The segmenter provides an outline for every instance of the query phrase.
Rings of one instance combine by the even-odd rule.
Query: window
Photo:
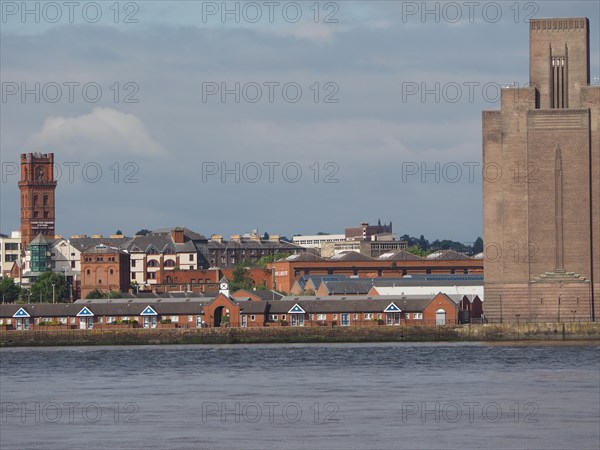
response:
[[[314,314],[309,314],[309,317],[312,322],[314,319]]]
[[[67,320],[65,317],[61,317],[60,319],[59,317],[59,322],[62,324],[66,324]]]
[[[358,313],[354,313],[353,316],[353,320],[358,320]]]
[[[410,313],[405,313],[405,319],[409,320],[410,318]]]
[[[132,272],[131,274],[131,278],[135,280],[136,278],[137,273],[136,272]]]
[[[34,211],[33,216],[34,218],[38,218],[38,211]]]
[[[326,320],[326,314],[318,314],[317,317],[318,320],[322,321]]]
[[[44,211],[43,216],[45,217],[43,218],[47,218],[49,217],[49,213],[48,211]]]
[[[179,316],[175,315],[171,315],[173,316],[170,316],[171,322],[175,323],[179,321]]]
[[[71,268],[75,268],[76,266],[76,262],[74,261],[72,261],[70,262]]]
[[[33,206],[36,207],[38,202],[38,195],[34,195],[33,198]]]
[[[191,254],[189,256],[189,261],[194,261],[194,256],[195,255]]]
[[[47,206],[48,204],[48,197],[49,196],[45,195],[43,197],[43,206]]]
[[[338,316],[337,314],[333,314],[333,320],[337,320]]]
[[[86,271],[86,275],[90,275],[91,273],[90,269],[87,269]]]
[[[382,319],[382,313],[378,313],[377,316],[378,319]]]
[[[166,260],[164,264],[165,267],[175,267],[176,264],[175,261],[171,260]]]
[[[113,275],[114,272],[113,269],[109,269],[109,274],[112,275]]]
[[[97,323],[101,324],[103,320],[103,319],[101,316],[97,318]]]
[[[70,323],[71,325],[75,324],[75,317],[71,317],[70,319]]]
[[[148,267],[158,267],[159,265],[158,261],[154,260],[150,260],[149,262],[148,260]]]
[[[136,267],[136,260],[131,260],[131,267]]]
[[[16,254],[5,254],[5,262],[12,262],[17,260],[18,255]]]
[[[188,322],[193,322],[194,318],[193,320],[193,315],[188,315]]]
[[[423,318],[423,317],[422,313],[414,313],[413,316],[414,319],[422,320]]]
[[[100,278],[98,281],[98,284],[102,284],[102,280]]]
[[[128,321],[130,320],[129,316],[122,316],[121,319],[123,321]]]
[[[255,321],[255,315],[251,315],[250,318],[251,321]]]
[[[281,315],[281,320],[286,320],[286,315],[284,314]]]
[[[364,319],[367,320],[372,320],[373,316],[373,314],[371,313],[365,313],[364,315]]]
[[[106,323],[109,324],[114,322],[115,320],[116,319],[112,316],[107,316],[106,319]]]
[[[272,321],[277,321],[278,319],[278,314],[270,314],[269,319]]]

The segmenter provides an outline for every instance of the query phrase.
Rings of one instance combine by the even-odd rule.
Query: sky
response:
[[[528,19],[550,17],[589,17],[591,26],[591,84],[600,83],[600,3],[592,1],[486,2],[406,2],[396,1],[200,2],[12,2],[2,0],[0,26],[0,158],[2,166],[0,189],[0,232],[19,230],[18,155],[34,151],[56,153],[56,232],[65,236],[76,234],[111,234],[118,230],[132,236],[137,230],[184,226],[207,236],[239,234],[255,229],[281,235],[337,233],[363,222],[393,222],[394,233],[471,242],[482,235],[482,160],[481,111],[499,108],[499,87],[528,85]]]

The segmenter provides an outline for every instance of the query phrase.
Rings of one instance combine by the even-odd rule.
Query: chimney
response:
[[[211,241],[219,243],[223,243],[223,239],[221,235],[216,234],[212,234],[214,235],[211,235]]]
[[[176,227],[175,229],[171,230],[171,235],[173,240],[175,244],[180,244],[184,243],[184,229],[180,227]]]

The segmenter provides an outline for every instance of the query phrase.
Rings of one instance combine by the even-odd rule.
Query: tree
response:
[[[428,255],[430,253],[428,250],[424,250],[420,248],[421,247],[417,245],[413,245],[405,249],[408,253],[411,253],[415,255],[423,257]]]
[[[253,281],[251,277],[246,269],[248,265],[248,261],[242,261],[236,265],[233,271],[233,277],[230,283],[230,287],[232,291],[236,291],[242,289],[246,290],[250,290],[253,286]]]
[[[2,302],[13,302],[17,300],[19,296],[21,288],[15,283],[13,278],[9,277],[4,277],[0,282],[0,293],[2,297]]]
[[[107,298],[112,299],[121,298],[121,294],[120,292],[111,290],[106,293],[105,293],[98,289],[94,289],[88,293],[85,298],[88,299],[98,299]]]
[[[287,258],[291,253],[280,252],[276,252],[272,255],[267,255],[260,258],[255,264],[255,265],[260,267],[264,269],[266,269],[266,264],[269,263],[276,261],[280,259]]]
[[[151,233],[151,231],[147,229],[140,229],[136,234],[136,236],[145,236]]]
[[[478,237],[475,241],[473,245],[473,253],[476,254],[480,253],[484,251],[484,243],[482,238],[480,237]]]
[[[265,232],[263,235],[262,240],[267,241],[269,240],[270,236],[268,232]]]
[[[103,296],[102,292],[98,289],[92,289],[85,297],[85,299],[99,299],[103,298]]]
[[[421,235],[419,239],[419,248],[423,251],[424,251],[429,249],[429,241],[425,239],[424,235]]]
[[[117,230],[115,234],[118,235],[123,235],[123,232],[121,230]]]
[[[67,282],[63,276],[55,272],[47,271],[37,278],[31,287],[31,302],[52,302],[53,298],[53,283],[54,285],[54,298],[56,302],[61,302],[69,298]]]

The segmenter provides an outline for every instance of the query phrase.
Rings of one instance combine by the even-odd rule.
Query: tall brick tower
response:
[[[21,179],[18,183],[21,195],[21,233],[22,247],[25,251],[33,239],[39,234],[46,236],[53,240],[55,233],[55,191],[57,183],[54,179],[53,167],[54,159],[54,154],[29,153],[21,155]]]
[[[483,111],[483,157],[485,170],[483,186],[485,261],[485,316],[491,321],[542,321],[599,320],[600,309],[600,86],[590,86],[589,23],[588,18],[532,19],[530,25],[530,88],[503,88],[501,95],[501,111]]]

